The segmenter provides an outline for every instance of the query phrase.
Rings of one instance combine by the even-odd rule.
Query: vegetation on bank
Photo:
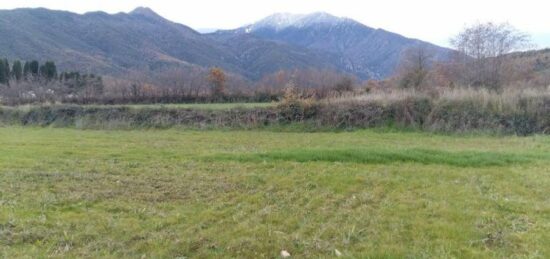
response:
[[[178,258],[276,258],[283,249],[296,258],[334,257],[337,249],[345,258],[414,258],[423,257],[448,258],[547,258],[550,254],[548,191],[550,187],[550,140],[548,136],[515,137],[465,136],[449,136],[420,133],[379,133],[372,131],[305,133],[257,131],[190,131],[166,130],[104,131],[22,127],[3,127],[0,133],[0,257],[9,258],[31,257]]]
[[[5,107],[0,108],[0,123],[7,125],[23,125],[107,129],[160,128],[180,127],[189,128],[220,128],[247,129],[296,125],[303,125],[311,130],[332,129],[346,130],[379,127],[393,127],[405,129],[417,129],[438,132],[468,132],[477,131],[508,134],[527,135],[537,133],[550,134],[550,92],[542,90],[520,91],[509,91],[498,94],[487,90],[471,90],[460,89],[452,91],[445,91],[433,96],[411,91],[332,98],[320,101],[304,98],[290,87],[285,94],[283,101],[276,104],[219,104],[152,106],[148,105],[126,106],[122,105],[108,106],[87,106],[69,105]]]

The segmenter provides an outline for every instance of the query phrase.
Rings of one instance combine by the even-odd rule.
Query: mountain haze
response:
[[[265,75],[280,70],[302,68],[326,69],[353,74],[361,78],[384,78],[393,72],[403,51],[412,46],[424,46],[433,51],[438,59],[444,59],[449,50],[422,41],[411,39],[379,29],[374,29],[347,18],[336,17],[326,13],[316,13],[308,15],[275,14],[254,24],[235,29],[206,34],[201,34],[187,26],[169,21],[147,8],[140,7],[129,13],[108,14],[103,12],[91,12],[82,15],[63,11],[55,11],[41,8],[31,9],[0,10],[0,57],[25,60],[55,60],[62,70],[72,69],[105,74],[121,74],[131,71],[157,71],[172,67],[204,67],[219,66],[230,72],[252,79],[258,79]]]

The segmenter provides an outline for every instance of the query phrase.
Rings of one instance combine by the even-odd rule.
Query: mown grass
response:
[[[201,258],[275,258],[283,248],[296,257],[334,257],[336,248],[346,257],[379,258],[433,258],[545,258],[549,257],[550,227],[550,136],[517,137],[449,136],[418,133],[359,131],[354,132],[296,133],[257,131],[186,131],[170,130],[102,131],[44,128],[7,127],[0,130],[0,258],[44,257]]]
[[[537,156],[508,153],[478,152],[473,151],[457,152],[450,152],[426,149],[381,150],[357,149],[334,150],[326,149],[298,149],[255,154],[237,155],[220,155],[209,158],[214,160],[221,159],[243,161],[268,162],[285,161],[308,162],[338,162],[376,164],[405,163],[438,164],[466,167],[503,166],[514,164],[533,162],[536,159],[550,159],[550,154]]]

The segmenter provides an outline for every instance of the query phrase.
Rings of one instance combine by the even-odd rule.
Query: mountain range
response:
[[[399,62],[401,55],[406,49],[419,46],[430,50],[436,59],[446,59],[451,50],[418,40],[409,38],[380,29],[375,29],[348,18],[337,17],[326,13],[315,13],[306,15],[284,14],[275,14],[255,23],[232,30],[222,30],[211,33],[202,34],[187,26],[167,20],[148,8],[140,7],[129,13],[108,14],[103,12],[93,12],[82,14],[44,9],[28,9],[0,10],[0,57],[25,60],[54,60],[62,70],[78,70],[103,74],[116,75],[134,71],[154,72],[173,67],[207,67],[218,66],[230,72],[254,80],[278,71],[303,68],[326,69],[352,74],[363,79],[380,79],[391,75]]]

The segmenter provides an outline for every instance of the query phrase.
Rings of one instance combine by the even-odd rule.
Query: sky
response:
[[[209,29],[231,29],[252,23],[274,13],[283,12],[301,14],[323,11],[338,16],[351,18],[371,27],[380,28],[414,38],[420,39],[444,46],[449,46],[449,39],[466,26],[478,22],[508,22],[520,30],[531,35],[534,44],[540,48],[550,47],[550,1],[546,0],[373,0],[178,0],[14,0],[0,0],[0,9],[11,9],[25,7],[38,7],[82,13],[93,11],[104,11],[108,13],[128,12],[139,6],[149,7],[162,16],[172,21],[184,24],[198,30]]]

